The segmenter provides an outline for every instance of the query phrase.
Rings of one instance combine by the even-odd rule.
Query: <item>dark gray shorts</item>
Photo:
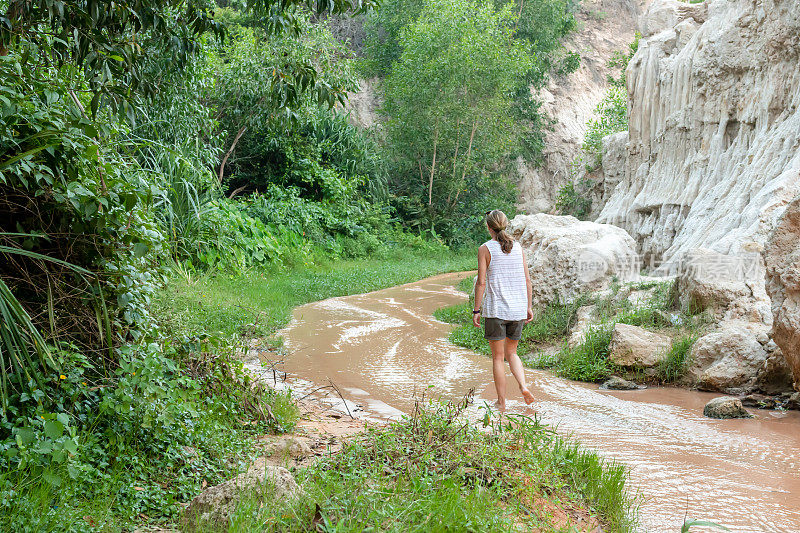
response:
[[[519,320],[515,321],[509,320],[504,320],[496,318],[484,318],[485,334],[485,339],[490,340],[502,340],[507,338],[513,340],[520,340],[525,322],[525,320]]]

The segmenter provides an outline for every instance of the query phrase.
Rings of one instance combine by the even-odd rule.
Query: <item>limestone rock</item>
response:
[[[572,329],[567,342],[569,347],[574,348],[583,342],[587,331],[593,322],[594,306],[582,306],[576,311],[575,318],[575,324]]]
[[[767,274],[767,289],[772,302],[772,309],[774,313],[773,340],[780,348],[794,378],[795,388],[800,390],[800,197],[798,197],[788,207],[765,248],[765,259]]]
[[[509,225],[509,230],[524,247],[533,286],[533,305],[542,305],[557,301],[564,304],[574,302],[582,293],[606,289],[614,278],[624,281],[633,279],[638,276],[639,266],[634,242],[626,232],[615,226],[577,220],[572,216],[536,215],[517,215]]]
[[[609,390],[637,390],[645,387],[640,387],[637,383],[624,379],[618,376],[612,376],[606,381],[600,385],[600,389]]]
[[[614,327],[609,348],[611,353],[610,360],[619,366],[648,368],[656,365],[661,361],[671,345],[671,340],[668,336],[646,330],[641,327],[618,323]]]
[[[703,413],[705,417],[720,419],[745,418],[750,418],[754,417],[743,407],[741,400],[728,396],[714,398],[705,405]]]
[[[674,0],[654,0],[640,24],[645,34],[626,72],[630,117],[624,174],[596,221],[623,226],[638,243],[646,261],[678,263],[692,248],[704,248],[734,256],[745,252],[748,242],[764,245],[781,214],[800,191],[800,2],[793,0],[734,0],[706,2],[694,5]],[[612,172],[619,175],[619,162],[614,162]]]
[[[272,456],[276,456],[290,458],[301,458],[309,456],[313,453],[306,439],[301,439],[294,437],[283,437],[272,442],[265,447],[265,454]]]
[[[698,387],[705,390],[717,390],[732,394],[749,392],[753,390],[758,378],[759,373],[763,370],[768,354],[758,339],[759,334],[765,330],[767,326],[744,322],[731,321],[722,323],[718,329],[698,339],[693,345],[690,357],[692,362],[688,372],[695,378]]]
[[[554,120],[552,130],[546,131],[541,165],[528,163],[520,158],[518,164],[520,199],[521,208],[528,213],[549,212],[554,208],[560,188],[571,181],[574,173],[573,163],[580,154],[588,122],[595,114],[595,109],[604,96],[608,83],[607,78],[609,74],[618,75],[618,71],[607,65],[615,51],[625,51],[633,40],[638,27],[640,17],[649,0],[582,0],[577,6],[575,15],[579,28],[565,40],[565,47],[582,55],[578,71],[565,76],[551,76],[547,86],[539,91],[538,99],[543,102],[542,111]]]
[[[264,460],[260,459],[246,472],[231,480],[207,489],[192,500],[184,512],[183,523],[191,529],[201,522],[208,522],[216,524],[226,524],[237,503],[241,498],[256,495],[263,501],[267,499],[291,499],[299,496],[302,492],[291,473],[285,468],[266,464]]]
[[[711,309],[719,318],[731,320],[745,320],[764,323],[768,325],[772,322],[770,303],[763,285],[764,274],[763,261],[760,254],[752,253],[733,256],[701,248],[690,250],[681,266],[681,270],[675,287],[682,306],[693,312]]]

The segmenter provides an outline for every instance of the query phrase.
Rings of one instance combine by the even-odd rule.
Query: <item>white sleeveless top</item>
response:
[[[523,320],[527,318],[528,299],[525,272],[526,267],[523,263],[521,246],[518,242],[514,242],[512,250],[507,254],[503,252],[499,242],[495,240],[490,240],[485,243],[490,253],[491,258],[487,273],[487,283],[482,308],[482,314],[484,318],[497,318],[503,320]]]

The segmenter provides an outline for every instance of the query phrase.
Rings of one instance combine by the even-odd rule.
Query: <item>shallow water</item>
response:
[[[532,414],[534,408],[546,422],[557,426],[560,433],[573,435],[585,445],[630,466],[631,488],[641,494],[641,530],[649,532],[678,532],[685,516],[714,520],[737,532],[800,533],[800,414],[753,410],[757,420],[713,420],[703,417],[702,408],[714,394],[655,387],[639,391],[600,391],[596,385],[567,381],[544,371],[526,370],[531,389],[537,400],[529,409],[519,398],[514,381],[509,372],[509,411]],[[440,275],[426,280],[366,294],[329,299],[296,308],[292,322],[283,332],[289,351],[284,367],[291,376],[324,386],[331,379],[348,399],[362,406],[372,418],[392,418],[407,412],[421,394],[459,400],[472,387],[476,392],[476,404],[495,400],[490,359],[451,344],[445,339],[451,327],[432,318],[434,309],[461,302],[467,297],[452,286],[470,273]]]

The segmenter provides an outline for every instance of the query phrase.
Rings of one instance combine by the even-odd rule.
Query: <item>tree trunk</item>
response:
[[[465,179],[468,164],[471,157],[471,150],[473,143],[474,137],[477,130],[478,122],[477,117],[473,123],[473,125],[470,136],[466,158],[461,178],[459,182],[457,192],[452,205],[455,205],[461,192],[461,188]]]
[[[233,141],[230,147],[226,153],[222,161],[220,166],[218,175],[219,183],[221,184],[223,180],[224,176],[224,168],[230,156],[234,150],[238,142],[247,129],[247,126],[243,126],[238,132]]]
[[[432,164],[429,181],[428,191],[429,195],[429,201],[428,205],[432,207],[432,192],[436,161],[437,150],[439,129],[438,128],[438,118],[435,130],[433,151]]]

